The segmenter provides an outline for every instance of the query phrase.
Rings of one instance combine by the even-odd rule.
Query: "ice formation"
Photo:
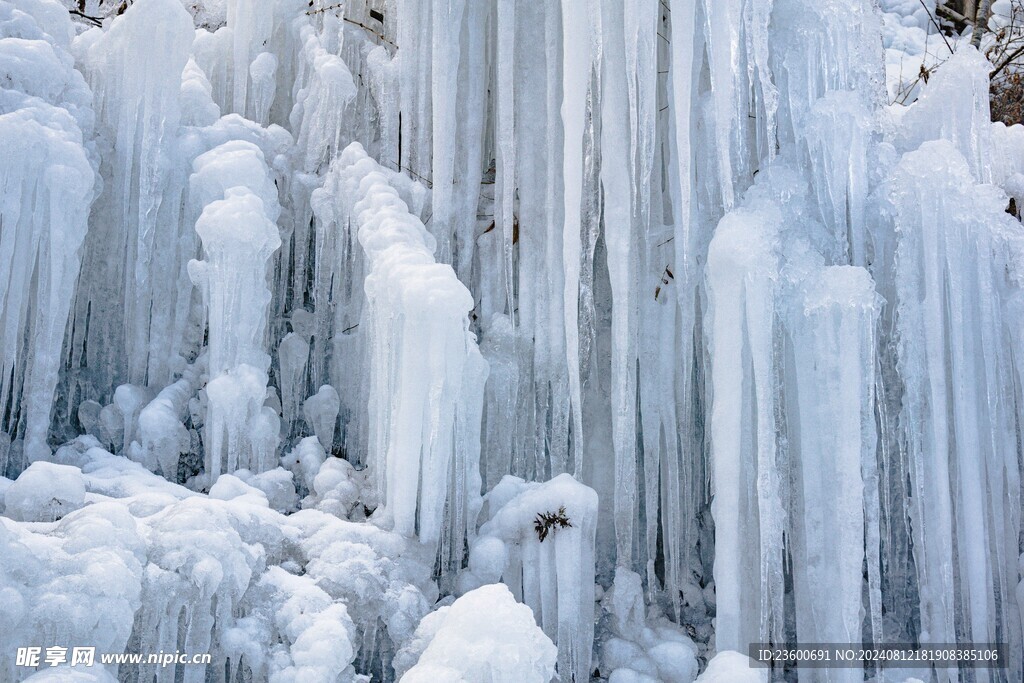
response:
[[[26,9],[6,1],[0,8],[0,154],[4,160],[0,174],[0,223],[4,227],[0,239],[0,374],[0,401],[6,408],[0,422],[4,432],[22,431],[24,456],[30,461],[50,457],[47,436],[62,357],[61,347],[81,262],[81,247],[86,238],[89,209],[97,187],[92,94],[68,49],[73,30],[69,17],[56,6],[31,2]],[[7,453],[0,455],[0,466],[7,467]]]
[[[460,578],[460,590],[501,580],[511,587],[515,595],[532,608],[544,630],[559,646],[559,671],[565,676],[579,680],[590,670],[593,617],[594,554],[597,516],[597,496],[593,490],[575,481],[571,475],[564,473],[545,483],[527,482],[509,475],[491,489],[486,498],[487,513],[478,535],[471,543],[467,570]],[[541,531],[537,526],[538,514],[561,514],[563,521]]]
[[[136,0],[127,3],[0,0],[0,610],[0,679],[333,681],[550,680],[665,681],[767,681],[745,658],[750,642],[1006,643],[1006,668],[900,672],[924,680],[1008,683],[1024,676],[1024,565],[1021,497],[1024,364],[1024,128],[989,121],[989,63],[966,34],[938,36],[934,0],[570,0],[524,3],[496,0]],[[17,667],[17,646],[93,644],[111,653],[185,650],[212,654],[209,666]],[[898,680],[871,667],[799,671],[799,680]],[[1011,30],[1013,3],[993,2],[992,30]],[[508,632],[492,629],[490,611],[509,617]]]
[[[202,242],[204,261],[189,261],[188,270],[193,283],[201,290],[208,316],[208,371],[210,379],[205,388],[208,404],[206,420],[207,440],[206,474],[212,481],[222,473],[239,469],[268,470],[274,465],[280,418],[276,411],[263,405],[271,359],[264,349],[271,293],[267,279],[268,261],[282,243],[274,221],[279,213],[276,194],[260,149],[250,142],[238,141],[223,144],[196,159],[191,185],[223,192],[220,198],[205,205],[195,227]]]

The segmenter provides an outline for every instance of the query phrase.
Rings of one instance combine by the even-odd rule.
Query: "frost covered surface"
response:
[[[938,671],[930,680],[1018,682],[1024,672],[1021,479],[1024,384],[1024,129],[989,121],[989,63],[965,35],[939,35],[933,0],[607,0],[517,3],[500,0],[136,0],[130,3],[0,0],[0,545],[0,680],[503,681],[600,681],[767,681],[744,657],[750,642],[1006,642],[1006,669]],[[104,652],[209,651],[209,667],[16,668],[18,645],[94,645]],[[834,681],[897,680],[870,667],[822,673]],[[1010,3],[994,2],[990,28],[1008,26]]]
[[[245,669],[257,680],[304,681],[352,680],[355,659],[372,660],[374,649],[405,641],[437,595],[430,578],[430,560],[414,542],[391,533],[312,510],[285,516],[271,509],[261,480],[250,485],[231,475],[221,476],[208,495],[196,494],[151,473],[136,463],[102,450],[93,438],[83,437],[56,452],[58,464],[36,463],[9,486],[11,519],[3,518],[5,621],[4,641],[15,647],[41,642],[89,643],[106,652],[194,650],[211,653],[219,671]],[[138,675],[175,681],[175,667],[143,666]],[[27,673],[14,667],[13,650],[1,658],[4,680],[18,680]],[[51,515],[33,526],[15,522],[28,507]],[[19,490],[32,489],[54,501],[33,506]]]

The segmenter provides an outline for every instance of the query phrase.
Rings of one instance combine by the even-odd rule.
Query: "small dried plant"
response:
[[[538,513],[534,521],[534,528],[540,542],[543,542],[547,537],[559,528],[563,529],[572,527],[572,523],[567,516],[565,507],[561,506],[557,512],[550,512]]]

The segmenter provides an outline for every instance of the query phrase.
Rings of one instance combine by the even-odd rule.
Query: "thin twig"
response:
[[[990,73],[990,79],[995,78],[1004,68],[1010,64],[1019,56],[1024,53],[1024,44],[1018,48],[1007,57],[995,68]]]
[[[942,32],[941,28],[937,21],[936,17],[929,11],[923,0],[919,0],[919,2],[926,12],[931,22],[935,27],[938,33],[943,40],[949,50],[951,55],[954,51],[952,47]]]
[[[398,46],[379,33],[373,28],[352,19],[345,17],[341,17],[343,21],[358,27],[369,33],[390,46],[397,50]],[[311,16],[315,14],[323,13],[331,10],[344,9],[345,3],[343,2],[314,9],[308,10],[304,13]]]
[[[373,29],[361,23],[348,18],[343,17],[343,21],[359,27],[373,35],[383,42],[388,44],[396,50],[398,49],[398,46]]]
[[[102,19],[94,16],[87,15],[83,12],[73,9],[69,9],[69,13],[73,15],[77,16],[87,21],[94,23],[94,25],[101,27],[102,25]]]

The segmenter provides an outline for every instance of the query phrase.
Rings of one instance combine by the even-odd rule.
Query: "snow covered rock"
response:
[[[87,669],[79,667],[72,667],[65,665],[61,665],[48,669],[43,669],[24,679],[23,683],[116,683],[117,678],[109,673],[106,669],[97,665]]]
[[[600,645],[600,671],[609,673],[609,681],[662,681],[666,683],[693,683],[698,671],[698,647],[679,627],[665,619],[652,620],[649,624],[645,617],[644,599],[640,575],[621,568],[616,569],[615,581],[603,597],[602,606],[611,616],[610,630],[613,635]]]

